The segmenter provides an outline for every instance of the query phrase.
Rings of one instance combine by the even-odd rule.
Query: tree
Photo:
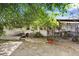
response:
[[[4,27],[9,28],[22,27],[27,26],[31,26],[29,25],[33,26],[37,27],[35,26],[43,27],[41,26],[46,27],[48,27],[46,28],[51,27],[52,28],[56,26],[57,27],[58,26],[58,22],[56,20],[56,16],[61,15],[62,14],[63,16],[63,13],[67,12],[67,8],[69,8],[69,4],[65,4],[67,3],[63,4],[62,3],[60,4],[61,3],[53,4],[55,3],[51,4],[28,4],[30,3],[26,4],[11,4],[7,3],[9,4],[0,4],[0,13],[1,11],[0,15],[0,19],[3,21],[1,21],[3,29]],[[48,15],[50,14],[45,12],[50,11],[52,12],[51,17]],[[58,13],[54,12],[57,8],[60,12]]]

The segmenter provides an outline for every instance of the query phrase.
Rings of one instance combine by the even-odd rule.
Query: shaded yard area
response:
[[[78,43],[73,42],[70,40],[68,40],[58,39],[54,41],[54,44],[48,44],[46,39],[26,39],[26,41],[25,41],[21,44],[22,45],[18,47],[11,55],[12,56],[79,56],[79,43],[77,42]]]

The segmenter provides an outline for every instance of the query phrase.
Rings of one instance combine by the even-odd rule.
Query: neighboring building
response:
[[[79,19],[58,19],[58,20],[62,25],[61,29],[67,31],[76,31],[78,29],[79,31]]]

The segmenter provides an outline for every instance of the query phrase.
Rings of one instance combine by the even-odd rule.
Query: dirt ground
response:
[[[48,44],[46,39],[27,39],[24,41],[23,42],[11,55],[12,56],[79,56],[79,43],[77,42],[78,43],[75,42],[70,41],[72,40],[59,39],[55,40],[53,44]]]
[[[22,43],[23,42],[17,41],[8,41],[0,40],[0,56],[8,56],[12,54],[12,52],[16,50]]]

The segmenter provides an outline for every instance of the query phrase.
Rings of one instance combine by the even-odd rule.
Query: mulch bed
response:
[[[55,40],[51,39],[48,39],[47,42],[49,44],[55,44]]]

